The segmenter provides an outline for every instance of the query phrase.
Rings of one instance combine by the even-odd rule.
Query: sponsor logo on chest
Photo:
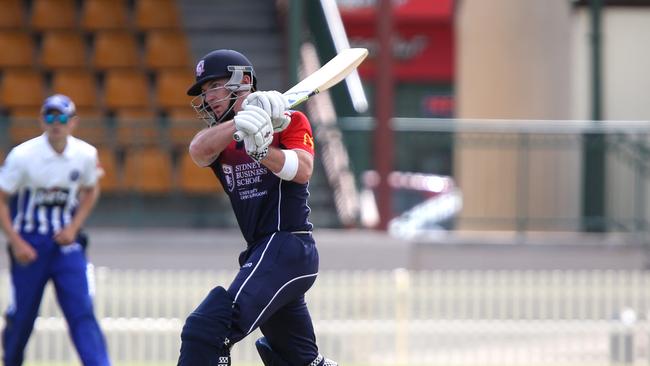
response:
[[[239,190],[245,189],[247,190],[251,188],[250,186],[254,186],[263,182],[263,177],[270,173],[267,168],[256,162],[252,162],[250,163],[245,163],[233,165],[223,164],[222,167],[227,190],[232,193],[235,188]]]
[[[69,189],[64,189],[54,187],[56,188],[39,188],[35,190],[34,195],[34,202],[36,205],[55,206],[65,205],[67,203],[70,192]]]

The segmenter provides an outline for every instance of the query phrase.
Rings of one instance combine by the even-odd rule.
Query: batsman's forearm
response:
[[[209,166],[232,141],[233,135],[236,130],[233,120],[231,120],[203,130],[196,134],[189,146],[189,153],[196,164],[202,167]]]
[[[298,156],[299,161],[298,170],[295,177],[292,181],[302,184],[307,183],[311,177],[313,170],[313,157],[308,153],[299,149],[294,149]],[[269,147],[269,154],[260,162],[274,173],[277,173],[281,171],[285,162],[285,157],[281,150],[275,147]]]
[[[280,149],[269,145],[269,150],[267,155],[264,159],[260,161],[260,163],[275,173],[279,172],[281,170],[285,160],[285,158]]]

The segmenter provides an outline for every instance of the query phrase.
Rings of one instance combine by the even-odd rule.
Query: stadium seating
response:
[[[149,194],[160,194],[169,193],[172,188],[172,165],[171,158],[167,152],[157,148],[131,148],[126,150],[124,172],[124,187],[129,191],[137,191]]]
[[[52,77],[52,93],[61,93],[70,97],[75,103],[77,107],[96,107],[98,103],[98,98],[95,74],[91,71],[84,69],[75,69],[69,70],[58,70]]]
[[[174,67],[181,67],[191,70],[191,59],[190,59],[188,42],[184,33],[172,30],[170,31],[151,31],[147,33],[145,41],[145,65],[152,69],[156,69]]]
[[[104,111],[100,108],[95,106],[87,107],[83,107],[77,106],[77,115],[82,119],[104,119]]]
[[[12,124],[9,129],[10,145],[14,146],[31,139],[36,137],[44,133],[35,120],[31,124],[27,125],[19,124],[21,125]]]
[[[85,0],[82,7],[81,22],[81,26],[84,30],[91,31],[95,31],[109,29],[122,29],[128,27],[128,8],[125,0]]]
[[[196,113],[189,105],[187,106],[168,110],[168,126],[169,138],[172,145],[182,151],[186,151],[189,144],[196,133],[201,129],[207,126],[201,121],[197,119]]]
[[[193,84],[195,79],[191,69],[181,69],[163,70],[157,73],[157,81],[155,90],[156,94],[156,99],[159,107],[164,110],[176,108],[186,108],[191,110],[190,105],[192,98],[186,94],[187,89]]]
[[[2,78],[0,82],[0,104],[9,109],[17,107],[29,107],[40,106],[45,97],[45,83],[43,75],[38,71],[31,69],[5,69],[2,74]]]
[[[43,133],[39,121],[39,111],[32,108],[21,109],[16,110],[12,117],[16,118],[10,126],[9,125],[8,132],[9,138],[11,145],[16,145],[40,135]]]
[[[12,108],[10,115],[13,118],[17,118],[23,120],[35,120],[39,119],[41,106],[39,105],[33,105],[35,106],[22,107],[18,107]]]
[[[151,106],[149,95],[150,90],[147,76],[139,70],[135,69],[131,70],[110,70],[106,72],[104,89],[105,95],[105,106],[111,109],[130,108],[143,108]]]
[[[104,175],[100,180],[100,187],[103,192],[111,192],[120,190],[118,165],[114,150],[110,148],[100,148],[98,150],[98,158],[101,166],[104,171]]]
[[[48,31],[43,34],[40,56],[40,64],[46,68],[51,69],[60,68],[85,67],[87,63],[86,47],[86,43],[82,34],[74,31]]]
[[[97,146],[107,175],[101,182],[102,188],[110,193],[131,190],[154,193],[168,192],[175,188],[194,193],[212,193],[220,189],[209,170],[199,169],[180,158],[187,155],[187,146],[197,131],[204,127],[190,106],[190,98],[184,93],[194,80],[189,42],[183,30],[177,0],[0,0],[0,113],[10,116],[10,122],[0,133],[8,133],[3,142],[14,145],[43,133],[39,122],[40,106],[45,96],[57,93],[66,94],[74,100],[80,120],[73,135]]]
[[[24,26],[25,18],[25,9],[22,0],[0,0],[0,7],[2,10],[0,13],[0,29],[13,28],[20,28]]]
[[[32,4],[31,19],[30,24],[33,29],[39,31],[58,29],[66,29],[71,30],[77,27],[77,5],[75,0],[34,0]]]
[[[118,144],[134,146],[150,146],[160,144],[160,132],[157,123],[157,116],[154,110],[150,108],[128,108],[116,111],[117,131],[116,135]]]
[[[167,29],[172,28],[176,29],[180,27],[180,21],[175,0],[138,0],[135,2],[134,13],[135,25],[140,30],[163,29]]]
[[[107,128],[103,117],[98,109],[80,109],[77,114],[80,119],[77,126],[73,133],[74,136],[94,145],[94,146],[99,147],[110,146],[112,141],[114,139]]]
[[[29,33],[18,30],[0,30],[0,68],[7,67],[25,67],[30,66],[34,63],[35,47],[35,43],[32,37]]]
[[[135,35],[128,31],[124,30],[109,30],[107,31],[100,31],[96,32],[94,37],[92,57],[91,58],[92,66],[102,70],[111,68],[136,67],[140,65],[140,56]]]
[[[196,165],[191,158],[191,156],[187,152],[181,155],[178,172],[179,188],[185,192],[197,194],[208,194],[223,191],[222,187],[218,180],[210,168],[202,168]]]

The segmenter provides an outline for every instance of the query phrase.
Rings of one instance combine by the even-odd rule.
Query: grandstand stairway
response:
[[[193,56],[197,59],[215,49],[222,48],[228,48],[240,51],[250,59],[259,77],[259,88],[284,90],[284,56],[285,52],[282,31],[278,21],[275,2],[266,0],[231,1],[227,0],[185,0],[177,2],[182,15],[183,25],[190,40],[190,45]]]

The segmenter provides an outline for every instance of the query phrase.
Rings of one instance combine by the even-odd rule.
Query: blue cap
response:
[[[76,109],[75,105],[70,98],[62,94],[55,94],[45,99],[41,109],[41,114],[45,114],[47,112],[52,110],[56,110],[65,115],[72,118],[76,113]]]

